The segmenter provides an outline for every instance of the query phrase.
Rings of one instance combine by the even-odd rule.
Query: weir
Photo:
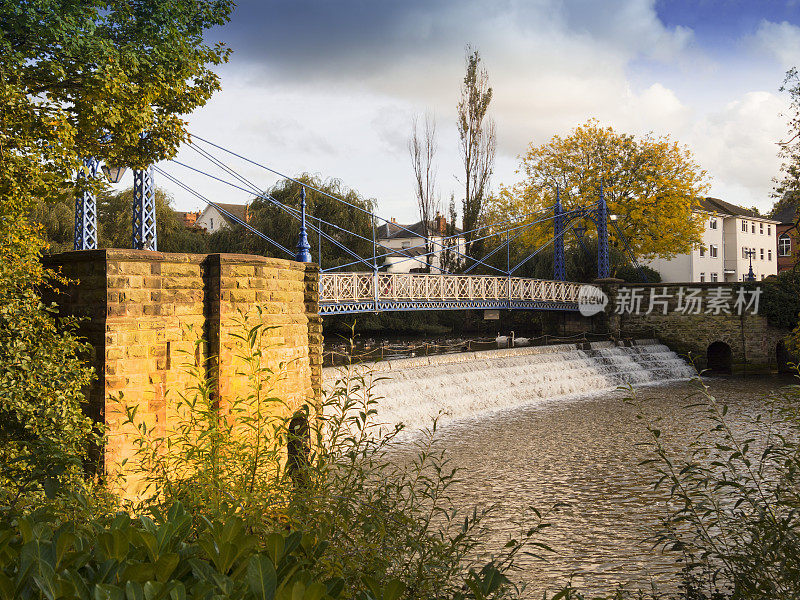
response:
[[[411,430],[429,426],[433,418],[442,413],[441,421],[473,417],[491,412],[613,390],[621,385],[642,385],[690,378],[696,374],[695,370],[667,347],[655,340],[636,340],[629,346],[620,346],[610,342],[599,342],[494,350],[392,360],[352,367],[362,373],[367,373],[376,380],[373,391],[377,399],[378,422],[392,425],[402,422]],[[323,368],[323,388],[329,388],[341,373],[341,368]]]

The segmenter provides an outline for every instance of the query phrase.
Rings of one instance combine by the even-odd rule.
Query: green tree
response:
[[[155,195],[158,250],[166,252],[206,253],[208,248],[208,236],[205,231],[195,228],[187,228],[172,207],[172,199],[163,189],[157,188]],[[100,235],[99,246],[107,248],[131,248],[132,226],[131,221],[133,190],[128,189],[114,194],[101,194],[98,200],[98,226]]]
[[[322,232],[360,257],[371,259],[373,248],[372,241],[372,218],[366,211],[374,210],[375,200],[365,198],[336,179],[323,180],[319,177],[303,173],[297,180],[322,191],[326,194],[306,188],[307,219],[310,226],[318,227],[318,219],[334,225],[321,224]],[[294,253],[298,239],[299,221],[269,199],[255,198],[248,207],[249,224]],[[240,226],[237,225],[219,230],[209,238],[212,251],[258,254],[280,258],[292,258],[269,242]],[[267,196],[294,209],[299,209],[301,185],[292,181],[285,180],[267,191]],[[322,243],[322,267],[327,268],[359,261],[359,260],[323,236]],[[309,228],[308,233],[313,261],[318,261],[318,235]],[[347,269],[360,271],[369,270],[369,264],[358,262]],[[343,199],[352,207],[331,198],[325,194]]]
[[[472,241],[481,234],[469,233],[480,224],[494,163],[496,148],[496,137],[494,121],[486,116],[492,97],[492,89],[489,85],[488,74],[480,64],[481,59],[478,51],[467,47],[466,71],[457,108],[457,125],[459,134],[461,156],[464,168],[465,184],[465,194],[462,204],[462,214],[466,254],[472,257],[480,256],[483,248],[483,241]]]
[[[96,156],[110,163],[140,167],[172,156],[187,134],[182,116],[206,102],[220,83],[209,67],[226,60],[227,50],[220,45],[210,46],[203,42],[204,30],[226,21],[233,4],[230,0],[188,0],[178,3],[161,0],[126,1],[0,0],[0,145],[0,240],[5,258],[0,265],[0,479],[2,502],[24,501],[32,495],[53,492],[76,477],[76,470],[92,441],[92,425],[79,409],[84,400],[81,390],[93,375],[80,359],[87,348],[74,334],[74,322],[58,322],[38,293],[58,280],[39,263],[44,246],[40,228],[30,217],[37,201],[53,199],[71,186],[85,156]],[[83,181],[82,185],[103,188],[99,179]]]

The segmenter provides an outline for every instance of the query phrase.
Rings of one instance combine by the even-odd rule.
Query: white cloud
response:
[[[764,20],[760,25],[754,36],[754,40],[756,47],[774,55],[780,62],[784,69],[800,65],[800,28],[787,22],[776,23]]]
[[[726,105],[722,110],[710,114],[696,123],[688,138],[700,162],[713,175],[713,193],[731,202],[748,206],[757,206],[763,210],[769,209],[774,201],[769,196],[772,186],[771,179],[779,173],[780,161],[777,157],[778,146],[776,142],[785,135],[786,124],[779,114],[787,108],[785,100],[768,92],[761,91],[746,94],[741,98]]]
[[[499,151],[493,184],[514,182],[516,158],[532,142],[539,144],[594,117],[618,130],[636,134],[667,134],[693,148],[699,163],[714,176],[714,192],[734,203],[767,207],[770,182],[778,167],[774,142],[784,135],[785,125],[778,115],[786,104],[774,95],[743,87],[736,57],[713,69],[688,28],[667,28],[658,20],[653,0],[554,0],[486,2],[431,2],[410,0],[405,8],[394,2],[387,14],[371,14],[385,3],[341,2],[300,29],[288,22],[265,35],[261,30],[222,72],[223,90],[207,106],[190,117],[192,130],[292,176],[304,171],[337,177],[366,196],[378,198],[382,216],[414,219],[413,184],[406,144],[412,114],[431,110],[437,115],[439,136],[439,178],[443,200],[459,188],[460,166],[454,118],[466,42],[472,42],[481,52],[495,93],[491,111],[498,124]],[[800,29],[788,24],[762,23],[757,33],[762,60],[766,43],[785,60],[795,51]],[[218,201],[244,202],[248,196],[187,173],[185,179]],[[236,163],[246,176],[266,187],[277,178],[255,167]],[[677,72],[687,84],[678,89],[661,74]],[[199,202],[176,192],[181,209],[199,206]],[[200,165],[189,150],[180,156]],[[634,62],[637,66],[636,82],[631,73]]]

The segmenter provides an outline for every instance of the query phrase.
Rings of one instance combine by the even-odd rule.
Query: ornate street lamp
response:
[[[97,211],[96,198],[93,192],[89,190],[85,190],[76,198],[74,230],[74,250],[97,249]],[[126,167],[110,167],[104,164],[100,169],[100,161],[94,157],[89,157],[83,160],[83,167],[78,174],[78,179],[93,179],[97,177],[99,168],[111,183],[118,183]]]
[[[746,250],[745,253],[749,259],[749,270],[747,276],[747,281],[752,282],[756,281],[755,275],[752,268],[752,260],[756,253],[754,249]]]
[[[105,164],[100,168],[104,174],[109,182],[113,184],[119,183],[127,168],[123,166],[119,166],[113,167]]]

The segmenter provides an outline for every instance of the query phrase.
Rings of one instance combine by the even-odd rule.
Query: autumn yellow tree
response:
[[[598,201],[601,182],[610,214],[616,215],[616,224],[637,258],[667,257],[686,252],[701,242],[702,222],[692,214],[693,205],[708,191],[707,173],[698,166],[689,149],[666,137],[647,135],[637,139],[632,135],[616,132],[612,127],[601,127],[595,119],[575,128],[567,137],[555,136],[547,143],[539,146],[532,144],[522,157],[518,172],[525,178],[511,187],[503,186],[491,199],[487,208],[487,223],[516,217],[522,222],[530,222],[553,213],[547,208],[553,206],[558,185],[564,210],[593,205]],[[553,237],[553,225],[551,220],[530,228],[519,239],[525,246],[536,247]],[[623,243],[614,227],[609,227],[611,242]],[[595,225],[589,221],[586,225],[590,236]]]

